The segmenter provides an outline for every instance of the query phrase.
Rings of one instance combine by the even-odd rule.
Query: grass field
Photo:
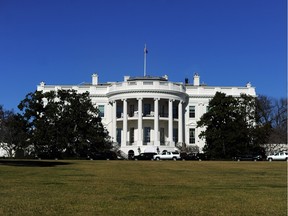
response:
[[[184,161],[84,161],[16,161],[0,160],[0,215],[23,215],[27,216],[40,215],[132,215],[142,216],[151,215],[181,215],[206,215],[230,215],[241,215],[245,216],[254,215],[282,215],[287,216],[287,162],[254,162]]]

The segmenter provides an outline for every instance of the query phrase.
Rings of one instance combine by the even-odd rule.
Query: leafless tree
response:
[[[267,143],[265,143],[265,148],[267,152],[271,153],[279,151],[287,150],[287,98],[276,99],[274,98],[269,98],[266,96],[259,96],[258,99],[259,104],[260,104],[258,112],[260,120],[261,123],[266,124],[270,124],[271,128],[269,136]]]

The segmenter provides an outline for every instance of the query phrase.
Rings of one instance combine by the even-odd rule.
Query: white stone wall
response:
[[[114,82],[101,84],[94,74],[92,77],[92,84],[78,85],[46,85],[43,81],[37,88],[38,91],[43,90],[44,92],[61,89],[74,89],[81,93],[88,91],[91,95],[92,101],[95,106],[101,105],[105,105],[105,115],[102,119],[103,124],[109,132],[110,137],[114,135],[114,140],[116,140],[115,125],[113,128],[113,102],[117,100],[117,107],[125,99],[132,104],[133,102],[135,110],[138,110],[138,99],[141,98],[146,102],[150,101],[152,111],[154,108],[154,100],[156,97],[159,101],[158,108],[160,114],[161,105],[165,104],[165,112],[169,112],[167,101],[172,100],[176,103],[183,100],[183,142],[187,145],[189,145],[189,128],[195,128],[195,142],[194,146],[198,146],[201,152],[205,144],[205,140],[199,139],[198,135],[205,128],[197,128],[197,122],[206,111],[210,100],[213,98],[217,91],[237,97],[244,93],[249,95],[256,96],[255,88],[249,83],[244,87],[226,87],[201,85],[200,78],[198,74],[195,77],[193,84],[184,85],[183,83],[176,83],[161,79],[148,79],[145,77],[138,79],[130,80],[127,78],[122,82]],[[132,149],[137,155],[139,146],[143,152],[147,146],[143,146],[136,142],[138,139],[138,118],[132,119],[128,117],[128,121],[126,141],[129,141],[130,127],[135,127],[134,139],[137,144],[138,145],[128,146],[123,142],[121,148],[125,153]],[[167,124],[168,120],[160,119],[158,125],[159,129],[164,127],[165,135],[165,141],[168,141],[169,128]],[[145,126],[143,122],[143,128],[148,126],[151,127],[151,135],[150,140],[154,140],[155,136],[154,129],[154,116],[149,121],[145,118]],[[195,106],[195,118],[189,118],[189,106]],[[175,146],[158,146],[160,150],[174,150]],[[118,119],[116,125],[123,128],[123,124],[124,118]],[[173,128],[177,128],[178,120],[173,120]],[[129,106],[127,112],[129,115]],[[122,138],[124,135],[122,129]],[[161,136],[158,132],[158,138]]]

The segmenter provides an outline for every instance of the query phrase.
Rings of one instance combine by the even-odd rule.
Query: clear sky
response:
[[[143,76],[143,49],[146,42],[148,48],[147,61],[147,75],[156,76],[168,75],[170,81],[182,82],[187,77],[191,83],[194,72],[198,72],[202,81],[211,86],[245,86],[247,82],[251,82],[256,88],[256,93],[279,99],[287,96],[287,0],[24,0],[0,0],[0,103],[6,109],[13,109],[17,112],[17,106],[27,93],[35,91],[38,84],[43,81],[47,84],[79,84],[83,82],[91,82],[92,73],[98,73],[100,82],[115,81],[122,81],[124,75],[137,76]]]

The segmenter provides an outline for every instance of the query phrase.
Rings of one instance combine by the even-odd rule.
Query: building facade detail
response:
[[[256,96],[255,89],[250,83],[243,87],[214,87],[200,84],[200,75],[194,74],[194,83],[170,82],[167,76],[159,77],[133,77],[125,76],[123,82],[119,82],[99,83],[99,78],[97,74],[92,74],[92,84],[72,85],[46,85],[43,81],[37,86],[37,90],[45,92],[50,91],[56,91],[60,89],[75,89],[80,93],[89,92],[93,104],[98,107],[102,120],[102,122],[109,132],[113,143],[119,146],[120,150],[127,154],[136,154],[147,151],[174,151],[184,145],[198,146],[201,151],[205,144],[205,140],[199,139],[198,135],[205,128],[197,128],[197,122],[208,109],[208,103],[214,96],[217,91],[237,97],[244,93],[249,95]]]

